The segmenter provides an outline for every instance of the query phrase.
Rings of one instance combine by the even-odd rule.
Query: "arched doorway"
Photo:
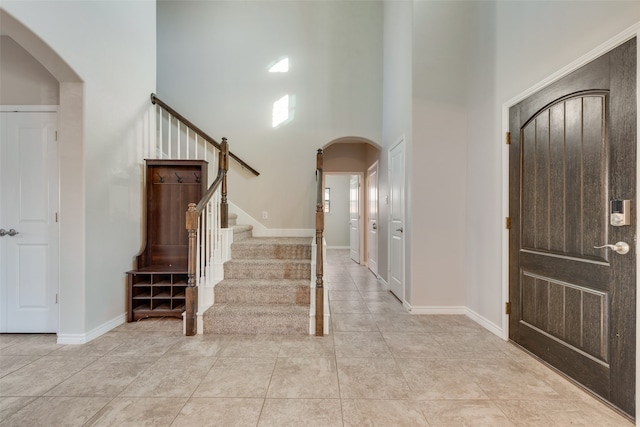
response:
[[[348,219],[349,247],[352,259],[360,264],[365,265],[377,276],[378,272],[377,264],[378,258],[378,239],[379,223],[377,215],[378,209],[378,197],[377,170],[380,159],[380,147],[374,142],[364,138],[356,137],[345,137],[331,141],[323,147],[324,155],[324,167],[325,181],[334,177],[342,177],[342,185],[346,186],[346,192],[349,196],[348,207]]]

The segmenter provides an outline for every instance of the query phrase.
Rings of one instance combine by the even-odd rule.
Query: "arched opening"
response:
[[[325,144],[324,154],[325,195],[329,197],[329,211],[325,205],[325,237],[328,247],[348,249],[351,259],[360,264],[365,265],[377,276],[378,272],[378,234],[379,230],[378,209],[378,167],[380,159],[380,147],[372,141],[361,137],[342,137]],[[332,204],[336,209],[331,209]]]
[[[8,36],[46,69],[59,84],[59,93],[57,110],[59,209],[58,219],[60,236],[59,243],[59,310],[58,335],[63,334],[71,335],[84,332],[85,318],[84,284],[85,280],[84,251],[85,245],[84,210],[83,117],[84,92],[82,79],[45,41],[0,7],[0,36]]]

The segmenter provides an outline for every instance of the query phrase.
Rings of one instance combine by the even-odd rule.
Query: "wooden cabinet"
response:
[[[189,203],[197,203],[207,190],[207,162],[194,160],[146,160],[146,241],[144,250],[137,256],[137,268],[128,272],[127,289],[127,310],[129,322],[149,317],[181,316],[185,306],[185,289],[187,285],[188,239],[186,228],[186,212]]]
[[[159,317],[163,316],[180,317],[185,307],[185,289],[187,285],[187,275],[184,269],[177,269],[170,267],[148,267],[128,272],[128,294],[129,298],[128,317],[129,322],[138,320],[145,317]]]

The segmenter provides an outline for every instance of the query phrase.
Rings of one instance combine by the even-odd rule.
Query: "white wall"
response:
[[[51,73],[21,46],[8,36],[0,36],[0,104],[5,105],[59,105],[59,83]]]
[[[328,247],[350,247],[350,227],[349,223],[350,217],[349,205],[350,195],[350,175],[325,175],[325,187],[330,188],[330,212],[325,214],[325,238]]]
[[[508,2],[498,1],[492,4],[477,4],[469,35],[473,47],[468,76],[469,94],[468,100],[467,189],[466,279],[467,307],[496,325],[501,325],[503,312],[501,271],[506,267],[501,258],[501,249],[504,218],[502,199],[502,153],[505,148],[502,130],[502,108],[504,103],[527,90],[640,20],[640,2],[612,1],[538,2],[540,1]]]
[[[317,149],[340,137],[362,137],[379,144],[381,139],[382,55],[382,2],[275,1],[191,2],[163,1],[158,3],[158,95],[217,140],[227,136],[232,151],[261,173],[259,177],[249,175],[232,162],[229,177],[229,200],[270,228],[313,228],[315,199],[314,170]],[[271,127],[272,104],[285,94],[295,95],[295,116],[290,122],[275,129]],[[288,73],[268,73],[268,65],[285,56],[289,57],[290,69]],[[261,220],[262,211],[269,211],[269,220]]]
[[[125,309],[125,272],[131,268],[134,255],[141,249],[142,157],[149,138],[148,112],[149,108],[149,95],[156,88],[156,5],[154,1],[131,1],[121,2],[103,1],[81,2],[53,1],[3,1],[1,7],[37,35],[75,71],[84,84],[61,81],[61,103],[72,105],[76,112],[58,121],[64,129],[61,144],[61,238],[67,228],[70,234],[78,235],[81,244],[61,246],[61,269],[70,269],[81,273],[61,277],[61,334],[82,338],[112,321],[122,320]],[[64,146],[79,128],[81,145],[72,151]],[[69,126],[74,120],[83,122],[81,126]],[[78,177],[71,182],[66,176]],[[71,90],[62,90],[71,84]]]
[[[411,218],[407,225],[411,239],[411,273],[407,285],[411,287],[410,303],[412,307],[459,307],[465,305],[464,275],[465,261],[464,246],[466,230],[465,212],[466,200],[466,72],[468,65],[468,40],[465,32],[469,19],[469,8],[467,2],[432,2],[416,1],[413,8],[413,137],[411,153],[406,162],[411,164],[407,194],[411,204]]]

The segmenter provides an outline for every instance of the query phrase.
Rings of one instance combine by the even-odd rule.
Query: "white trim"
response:
[[[389,289],[389,285],[387,281],[380,275],[379,274],[376,276],[379,283],[383,284],[386,290],[388,291]]]
[[[342,250],[346,249],[348,250],[351,248],[348,246],[327,246],[327,249],[337,249]]]
[[[504,330],[497,325],[481,315],[467,307],[465,312],[466,316],[480,325],[495,335],[506,340],[509,338],[504,338]]]
[[[75,345],[87,343],[100,336],[108,332],[118,326],[126,322],[127,313],[123,313],[115,318],[103,324],[84,334],[65,334],[57,333],[57,344],[68,344]]]
[[[388,148],[387,155],[387,219],[387,277],[391,278],[391,244],[392,238],[391,223],[392,219],[390,214],[392,201],[389,196],[391,188],[391,151],[402,144],[402,165],[403,169],[402,208],[402,227],[406,228],[407,197],[406,194],[407,187],[406,160],[406,148],[407,146],[405,133],[403,134]],[[402,298],[403,304],[408,311],[410,311],[410,306],[405,299],[407,293],[406,290],[407,285],[406,280],[406,243],[406,239],[403,233],[402,250]]]
[[[468,308],[463,306],[412,306],[408,303],[404,301],[404,305],[408,310],[411,314],[422,315],[463,315],[467,314]]]
[[[0,105],[0,112],[58,112],[58,105]]]

